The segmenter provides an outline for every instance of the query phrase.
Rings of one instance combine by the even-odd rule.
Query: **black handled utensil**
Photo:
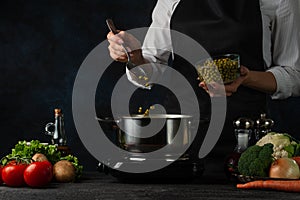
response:
[[[111,20],[113,19],[107,19],[106,22],[109,29],[113,34],[117,34],[119,32],[116,28],[113,21]]]
[[[133,63],[132,64],[131,58],[128,51],[127,50],[123,44],[121,44],[122,48],[123,48],[125,53],[127,57],[127,66],[129,70],[135,67],[137,66]],[[106,23],[110,31],[114,34],[118,34],[119,32],[114,24],[113,20],[112,19],[108,19],[107,18]]]

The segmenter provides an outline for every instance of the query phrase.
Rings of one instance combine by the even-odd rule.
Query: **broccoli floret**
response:
[[[269,143],[267,144],[265,144],[262,148],[260,152],[259,150],[258,158],[262,160],[266,159],[267,158],[272,158],[273,148],[273,144]]]
[[[249,165],[248,169],[249,173],[249,175],[261,177],[265,177],[269,175],[265,173],[265,167],[263,163],[262,163],[260,159],[256,159]]]
[[[266,177],[268,176],[269,168],[274,159],[272,155],[273,151],[273,144],[269,143],[262,146],[255,145],[251,146],[242,153],[238,163],[238,169],[239,173],[240,173],[247,176],[255,176]]]
[[[250,146],[246,151],[242,153],[238,163],[238,169],[240,173],[245,174],[250,174],[249,169],[249,167],[253,161],[257,158],[260,151],[261,151],[262,147],[261,147],[257,145],[253,145],[255,146]]]

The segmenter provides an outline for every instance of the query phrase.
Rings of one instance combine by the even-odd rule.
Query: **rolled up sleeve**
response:
[[[145,86],[144,81],[139,78],[142,70],[142,66],[135,67],[137,68],[129,71],[127,68],[126,70],[128,80],[138,87],[146,89],[151,89],[151,84],[157,82],[162,76],[167,66],[169,57],[172,53],[172,45],[170,31],[170,20],[172,13],[180,0],[172,0],[168,1],[162,0],[158,0],[152,14],[152,21],[151,25],[148,30],[144,40],[142,49],[143,57],[150,63],[147,63],[148,67],[150,65],[152,70],[150,74],[146,69],[144,74],[141,75],[150,78]]]
[[[278,66],[279,67],[274,67],[268,70],[270,72],[274,75],[276,81],[277,87],[277,89],[275,93],[271,95],[272,99],[284,99],[293,96],[300,96],[300,77],[299,75],[300,73],[295,71],[294,69],[290,67],[286,67]]]
[[[276,10],[274,20],[272,23],[272,65],[267,71],[272,72],[276,80],[277,88],[276,92],[271,95],[272,99],[284,99],[293,96],[300,96],[300,1],[280,0],[276,0],[279,2]]]

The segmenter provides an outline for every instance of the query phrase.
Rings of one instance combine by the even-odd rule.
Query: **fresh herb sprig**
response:
[[[5,157],[11,158],[16,157],[31,157],[36,153],[41,153],[45,155],[49,161],[53,164],[60,160],[61,155],[60,154],[60,153],[55,145],[46,145],[37,140],[33,140],[29,142],[25,141],[19,141],[12,150],[10,154]]]

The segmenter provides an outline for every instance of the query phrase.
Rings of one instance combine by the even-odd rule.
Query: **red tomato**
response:
[[[300,156],[295,156],[297,157],[292,157],[293,160],[295,160],[299,167],[300,169]]]
[[[48,161],[43,161],[39,162],[34,162],[28,165],[24,172],[24,179],[26,184],[32,187],[41,187],[46,185],[52,180],[53,174],[53,169],[52,164]]]
[[[13,163],[9,163],[9,164],[2,168],[2,179],[5,184],[9,186],[18,187],[24,185],[25,182],[24,181],[23,175],[25,168],[26,170],[27,164],[20,163],[22,164]]]
[[[0,166],[0,184],[4,183],[3,182],[2,177],[2,168],[4,167]]]

